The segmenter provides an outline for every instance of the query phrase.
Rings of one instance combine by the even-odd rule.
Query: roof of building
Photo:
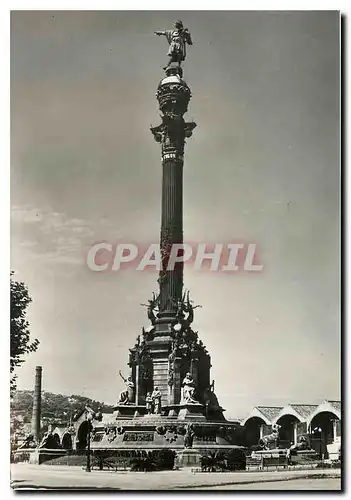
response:
[[[336,401],[326,400],[323,402],[328,403],[332,406],[339,412],[341,412],[341,401]]]
[[[304,420],[308,418],[310,414],[312,414],[318,406],[319,405],[313,404],[315,405],[297,404],[291,404],[288,406],[291,406]]]
[[[277,416],[282,409],[284,407],[280,406],[256,406],[256,407],[259,411],[261,413],[270,421]]]
[[[302,422],[310,423],[316,415],[322,411],[332,411],[331,407],[335,410],[334,412],[338,418],[341,418],[341,402],[339,401],[324,400],[321,404],[290,404],[283,406],[255,406],[247,417],[241,422],[244,426],[249,419],[262,416],[261,418],[268,424],[274,423],[284,416],[290,414],[294,415]]]

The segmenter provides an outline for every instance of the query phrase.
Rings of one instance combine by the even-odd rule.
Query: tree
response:
[[[32,300],[29,294],[28,289],[24,283],[15,281],[12,277],[15,272],[11,271],[10,278],[10,290],[11,306],[10,327],[10,374],[11,372],[10,388],[11,394],[16,388],[16,380],[17,376],[14,373],[15,368],[21,365],[24,361],[24,355],[37,350],[39,343],[38,339],[30,340],[29,322],[26,319],[27,308]]]
[[[201,465],[202,471],[214,472],[218,470],[222,471],[226,469],[225,457],[223,452],[219,452],[215,451],[217,452],[209,452],[208,455],[205,455],[201,457]]]

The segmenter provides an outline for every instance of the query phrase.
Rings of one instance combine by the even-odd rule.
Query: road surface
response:
[[[12,464],[11,469],[11,486],[15,489],[58,489],[62,490],[71,489],[97,489],[131,490],[135,491],[146,490],[152,491],[159,490],[221,489],[225,490],[242,489],[278,489],[282,490],[305,489],[318,489],[325,490],[340,489],[340,470],[312,470],[308,471],[300,470],[259,472],[209,473],[193,473],[189,471],[165,471],[144,473],[123,471],[115,472],[94,470],[89,473],[79,467],[35,465],[23,464]]]

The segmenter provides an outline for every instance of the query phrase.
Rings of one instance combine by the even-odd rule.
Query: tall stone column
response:
[[[293,444],[297,445],[298,431],[298,424],[299,423],[295,422],[293,424]]]
[[[42,366],[37,366],[35,370],[35,378],[33,400],[32,420],[31,425],[31,433],[35,440],[38,444],[40,439],[41,417],[41,397],[42,375]]]
[[[155,140],[161,144],[162,170],[162,208],[160,246],[162,262],[162,267],[159,277],[160,296],[159,301],[159,319],[167,318],[166,322],[175,315],[178,301],[182,298],[183,280],[183,262],[176,263],[174,267],[168,265],[173,244],[183,244],[183,166],[185,138],[191,136],[196,124],[192,122],[185,122],[183,116],[187,110],[191,95],[190,89],[182,77],[182,70],[178,65],[168,67],[166,71],[166,77],[160,82],[156,94],[159,104],[159,108],[162,114],[162,123],[157,127],[151,128]],[[180,250],[178,254],[180,256],[183,250]]]
[[[160,143],[161,147],[162,177],[162,193],[160,245],[161,257],[161,268],[158,281],[159,285],[158,312],[155,324],[155,334],[150,353],[153,359],[154,386],[158,387],[162,395],[162,401],[175,402],[179,398],[178,384],[171,392],[168,385],[169,355],[173,340],[172,326],[176,323],[177,305],[182,298],[183,284],[183,262],[176,263],[173,268],[170,264],[170,258],[173,245],[183,244],[183,168],[185,139],[191,136],[196,124],[192,122],[187,123],[182,116],[186,113],[191,96],[190,88],[182,78],[182,68],[175,64],[171,64],[166,71],[166,76],[159,83],[156,94],[160,109],[162,122],[159,126],[150,128],[156,141]],[[182,253],[181,249],[178,255]]]

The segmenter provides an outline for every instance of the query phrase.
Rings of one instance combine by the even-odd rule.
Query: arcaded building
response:
[[[254,407],[248,416],[243,420],[242,424],[244,427],[246,445],[250,447],[258,443],[259,439],[265,435],[270,434],[274,424],[280,425],[279,434],[279,448],[287,448],[292,444],[296,444],[298,439],[302,435],[308,435],[311,447],[325,456],[337,454],[341,445],[341,401],[333,401],[325,400],[318,405],[298,404],[291,404],[284,406],[258,406]]]

